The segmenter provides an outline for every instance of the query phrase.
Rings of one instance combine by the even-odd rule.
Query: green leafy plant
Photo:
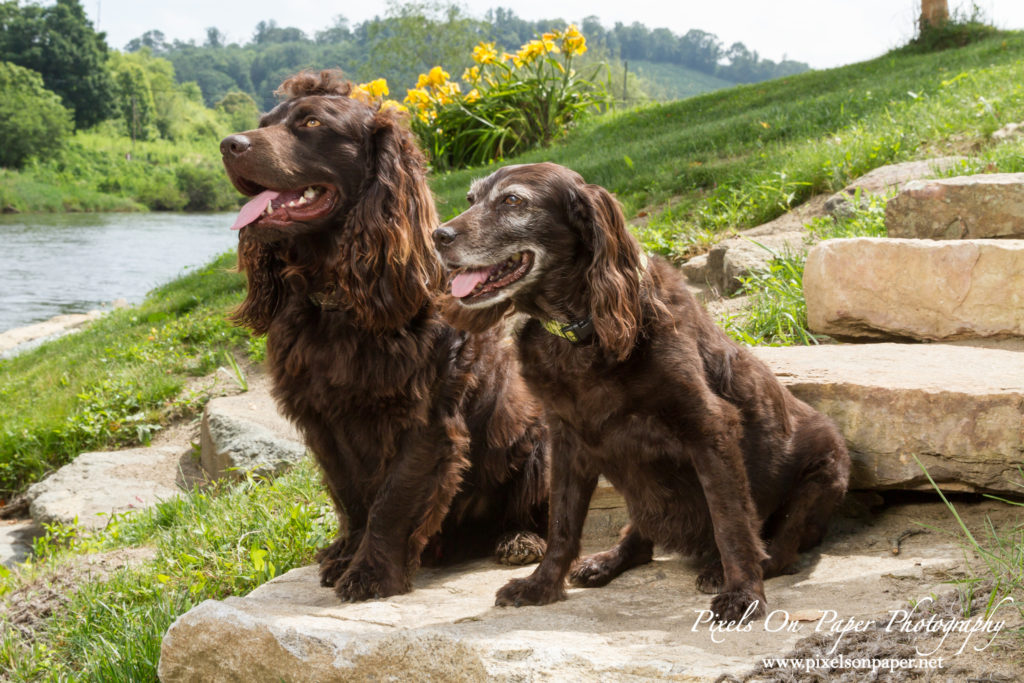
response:
[[[587,51],[586,39],[574,25],[562,31],[548,32],[526,43],[514,54],[499,54],[494,42],[481,42],[473,50],[474,66],[466,69],[462,77],[468,92],[438,65],[420,76],[415,88],[408,91],[405,101],[414,112],[412,125],[423,146],[429,151],[434,167],[441,170],[485,163],[552,142],[589,113],[611,102],[606,87],[596,79],[604,65],[594,65],[586,75],[574,68],[574,59]]]

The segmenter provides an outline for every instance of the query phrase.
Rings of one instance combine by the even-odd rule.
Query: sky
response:
[[[680,35],[695,28],[715,34],[726,46],[739,41],[765,58],[777,61],[787,58],[805,62],[816,68],[826,68],[873,58],[911,39],[921,0],[648,0],[562,0],[556,3],[546,0],[460,0],[459,4],[472,16],[481,17],[487,9],[499,6],[510,7],[519,17],[532,20],[554,18],[576,21],[595,14],[605,26],[638,21],[652,28],[665,27]],[[386,12],[387,2],[350,3],[327,0],[187,0],[144,2],[135,0],[81,0],[96,29],[106,32],[108,45],[117,50],[149,29],[162,30],[168,39],[205,41],[206,27],[216,26],[233,42],[248,42],[258,21],[274,19],[281,27],[298,27],[310,35],[331,25],[339,14],[347,18],[351,26]],[[1001,29],[1024,29],[1024,0],[949,0],[951,10],[969,12],[975,4],[989,21]]]

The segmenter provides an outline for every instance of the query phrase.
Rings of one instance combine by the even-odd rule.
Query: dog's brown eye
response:
[[[523,200],[518,196],[513,194],[509,194],[503,200],[503,204],[511,206],[517,206],[521,204]]]
[[[322,125],[318,119],[314,118],[311,118],[306,120],[303,124],[304,127],[317,127]]]

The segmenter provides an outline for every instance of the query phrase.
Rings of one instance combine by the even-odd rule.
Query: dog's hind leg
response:
[[[653,557],[653,542],[639,534],[630,524],[622,530],[619,543],[611,549],[579,559],[568,575],[573,585],[585,587],[599,587],[605,585],[622,573],[634,567],[650,562]]]
[[[793,458],[806,463],[804,470],[783,504],[766,522],[766,549],[770,557],[762,563],[765,578],[795,571],[792,566],[798,558],[798,553],[814,547],[820,543],[826,532],[829,519],[846,492],[850,466],[848,453],[842,438],[832,424],[823,416],[816,414],[801,425],[793,441]]]

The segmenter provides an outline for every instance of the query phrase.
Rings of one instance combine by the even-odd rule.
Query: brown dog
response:
[[[546,525],[547,439],[539,408],[522,383],[516,359],[500,330],[470,336],[446,324],[439,313],[442,277],[429,237],[437,222],[420,151],[393,111],[378,110],[348,97],[351,85],[333,72],[295,75],[280,87],[287,99],[262,118],[260,128],[225,138],[220,145],[228,173],[238,190],[254,197],[239,213],[239,266],[248,276],[248,293],[235,318],[267,338],[267,361],[280,407],[299,425],[322,470],[343,530],[334,543],[319,553],[321,582],[349,601],[407,592],[414,572],[421,562],[448,562],[496,551],[504,562],[536,561],[544,543],[534,532]]]
[[[581,528],[599,475],[604,474],[626,499],[631,520],[616,548],[580,560],[570,574],[575,585],[601,587],[625,570],[651,560],[653,543],[688,554],[717,556],[698,577],[698,589],[720,593],[711,603],[718,620],[731,621],[763,615],[766,606],[762,579],[792,570],[799,551],[820,543],[830,516],[848,486],[849,458],[843,441],[831,421],[792,396],[760,361],[724,335],[687,290],[680,274],[660,258],[647,259],[625,226],[620,208],[609,194],[563,166],[544,164],[506,167],[474,183],[468,195],[471,208],[434,231],[435,247],[452,272],[451,290],[462,306],[451,315],[458,326],[485,329],[512,307],[532,318],[519,332],[519,352],[528,386],[543,400],[552,434],[552,481],[547,555],[531,577],[514,580],[497,592],[498,605],[545,604],[565,597],[563,583],[579,553]]]

